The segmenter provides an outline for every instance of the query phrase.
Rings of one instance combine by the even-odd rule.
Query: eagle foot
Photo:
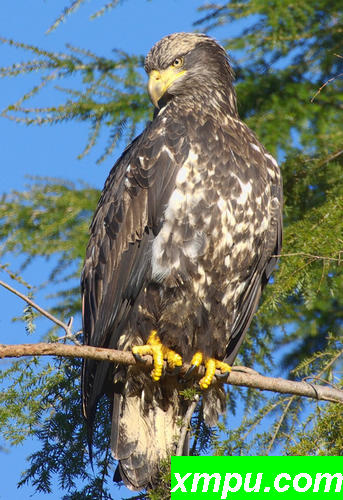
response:
[[[153,357],[153,361],[154,367],[151,373],[151,376],[154,381],[158,381],[161,377],[162,374],[164,359],[167,363],[169,369],[176,370],[182,366],[182,357],[174,351],[163,345],[158,335],[156,330],[152,330],[147,341],[147,344],[142,346],[136,346],[132,347],[132,352],[135,357],[140,360],[142,356],[149,354]]]
[[[199,385],[202,390],[207,389],[212,382],[215,375],[216,369],[220,371],[220,375],[218,377],[222,378],[231,371],[231,366],[224,362],[217,360],[213,358],[208,358],[204,356],[201,352],[196,352],[191,361],[191,367],[189,371],[188,369],[187,375],[192,372],[203,363],[205,367],[205,375],[199,380]]]

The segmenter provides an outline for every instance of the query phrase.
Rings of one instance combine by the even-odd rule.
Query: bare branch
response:
[[[197,393],[192,401],[191,401],[184,418],[183,418],[181,430],[179,439],[176,451],[176,456],[182,456],[184,445],[187,435],[187,434],[190,429],[190,422],[199,400],[199,396]]]
[[[41,307],[33,301],[27,296],[23,294],[8,284],[0,280],[0,285],[19,297],[34,308],[41,314],[65,330],[67,339],[73,337],[72,330],[73,318],[70,318],[68,324],[66,324]]]
[[[341,73],[333,77],[328,80],[320,87],[316,93],[311,99],[311,103],[313,103],[317,95],[321,92],[324,87],[338,78],[342,76],[343,76],[343,73]]]
[[[0,358],[9,358],[27,356],[42,356],[49,355],[65,357],[78,357],[91,359],[108,361],[119,364],[130,365],[138,365],[148,370],[152,367],[152,359],[149,355],[145,357],[146,363],[138,363],[130,351],[121,351],[96,347],[88,346],[69,345],[56,343],[36,343],[38,344],[0,345]],[[297,382],[284,379],[264,376],[248,368],[239,366],[235,366],[224,382],[236,386],[247,387],[279,393],[296,395],[324,401],[337,402],[343,403],[343,390],[317,384],[309,383],[305,381]],[[180,375],[185,375],[189,368],[189,364],[184,364],[180,371]],[[203,374],[200,368],[198,373],[199,379]]]

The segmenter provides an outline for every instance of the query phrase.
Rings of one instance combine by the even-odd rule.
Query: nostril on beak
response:
[[[159,71],[158,70],[154,70],[150,73],[150,77],[155,81],[157,81],[161,80],[161,76]]]

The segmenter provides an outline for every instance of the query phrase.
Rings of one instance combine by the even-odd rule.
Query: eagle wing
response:
[[[262,166],[264,174],[268,180],[265,194],[269,193],[262,203],[263,215],[269,217],[269,224],[262,240],[257,238],[252,249],[255,253],[255,258],[246,284],[238,302],[235,316],[226,350],[226,362],[232,364],[244,339],[246,331],[249,327],[259,302],[262,292],[268,281],[278,261],[278,256],[281,252],[282,242],[282,208],[283,202],[282,181],[277,163],[259,142],[251,130],[245,127],[246,135],[254,146],[253,150],[247,151],[244,160],[236,155],[237,166],[241,161],[243,171],[245,162]],[[256,207],[256,200],[252,200],[252,211],[256,217],[260,207]],[[257,181],[252,178],[252,183]]]
[[[124,152],[112,169],[107,180],[90,228],[91,235],[87,250],[81,281],[84,343],[93,346],[116,348],[121,333],[124,329],[133,306],[150,273],[151,244],[162,223],[164,210],[174,186],[177,172],[187,154],[187,146],[182,123],[167,130],[161,125],[161,119],[157,118],[133,142]],[[91,428],[97,402],[103,393],[110,363],[85,359],[82,374],[82,389],[83,413]]]

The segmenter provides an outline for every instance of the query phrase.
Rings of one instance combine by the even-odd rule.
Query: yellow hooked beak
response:
[[[158,108],[158,102],[172,84],[177,79],[187,72],[184,70],[180,71],[180,69],[171,66],[166,69],[161,71],[156,70],[152,70],[149,74],[148,91],[150,98],[155,107]]]

